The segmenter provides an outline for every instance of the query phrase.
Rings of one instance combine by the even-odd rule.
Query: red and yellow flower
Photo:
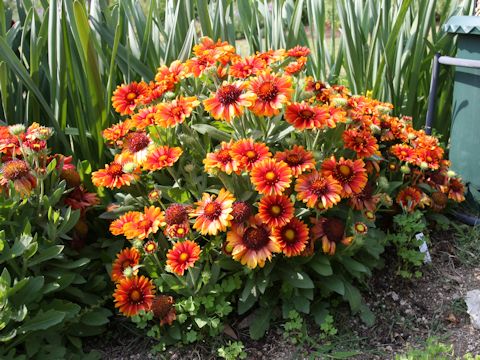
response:
[[[260,194],[267,195],[281,195],[285,190],[285,189],[290,187],[292,172],[288,165],[282,161],[279,162],[272,158],[268,158],[255,163],[250,173],[250,179],[255,188]]]
[[[219,169],[229,175],[233,172],[239,173],[239,165],[237,161],[233,158],[231,152],[233,144],[232,139],[229,143],[223,142],[221,143],[220,148],[216,152],[208,153],[206,157],[203,161],[206,172],[212,172],[213,169]]]
[[[305,249],[309,239],[309,230],[307,225],[302,221],[296,218],[292,218],[288,223],[280,227],[277,227],[273,230],[273,234],[276,240],[281,247],[284,254],[288,257],[297,256],[301,254]]]
[[[401,161],[412,163],[416,162],[416,155],[415,148],[414,150],[411,146],[404,144],[397,144],[392,146],[390,150],[392,154],[398,158]]]
[[[293,125],[296,129],[301,130],[319,128],[325,127],[330,116],[328,109],[324,107],[312,106],[306,103],[292,103],[286,107],[285,114],[285,120],[289,123]]]
[[[36,186],[36,179],[31,172],[31,170],[27,162],[23,160],[17,159],[13,159],[4,163],[0,169],[0,185],[8,190],[8,186],[9,182],[12,182],[16,192],[20,194],[20,196],[24,197],[29,195]]]
[[[205,110],[211,114],[213,118],[219,120],[219,119],[231,122],[234,117],[238,117],[242,115],[244,111],[244,108],[252,106],[257,96],[252,92],[248,90],[248,82],[235,81],[237,82],[230,83],[224,82],[218,89],[213,96],[203,101]]]
[[[217,196],[204,193],[201,200],[195,204],[198,206],[188,215],[192,217],[196,218],[193,228],[198,231],[203,235],[217,235],[218,232],[224,232],[231,223],[232,217],[231,213],[233,203],[235,200],[234,196],[228,191],[222,188]]]
[[[123,278],[117,285],[113,296],[114,296],[115,307],[118,308],[121,313],[129,317],[136,315],[142,310],[147,311],[151,308],[153,301],[155,290],[154,286],[151,280],[143,276],[134,276],[127,278]]]
[[[374,155],[378,150],[378,144],[376,139],[369,130],[364,130],[360,131],[355,129],[344,130],[343,137],[345,148],[349,149],[354,150],[359,158],[370,157]]]
[[[155,116],[155,123],[159,126],[166,128],[175,126],[184,122],[185,119],[190,116],[194,108],[200,104],[200,103],[195,96],[189,97],[184,97],[180,96],[179,98],[175,99],[170,102],[164,102],[157,105],[158,110]]]
[[[284,70],[286,74],[293,75],[303,70],[307,62],[307,58],[305,57],[298,57],[297,60],[290,63],[286,66],[285,66]]]
[[[285,225],[293,218],[294,214],[294,205],[287,196],[281,195],[268,195],[261,198],[258,208],[258,214],[262,221],[264,221],[268,225],[272,227],[276,227]]]
[[[188,222],[188,221],[185,222],[177,224],[168,225],[165,227],[164,234],[169,238],[185,238],[190,232],[190,226]]]
[[[125,278],[124,274],[124,270],[128,268],[128,267],[133,268],[138,265],[139,265],[140,261],[140,255],[139,251],[135,248],[125,248],[117,254],[116,258],[112,265],[112,270],[111,277],[112,281],[117,282]],[[133,271],[133,275],[137,275],[138,269]]]
[[[448,198],[453,200],[457,202],[461,202],[465,200],[465,187],[461,180],[457,178],[451,178],[449,182],[448,191]]]
[[[123,235],[125,232],[125,224],[132,223],[137,223],[140,219],[142,213],[138,211],[129,211],[118,218],[111,223],[109,228],[110,232],[114,235]]]
[[[403,189],[398,193],[396,200],[398,204],[402,206],[405,210],[409,212],[413,212],[415,208],[419,205],[422,199],[422,192],[415,187],[410,186]]]
[[[307,47],[298,45],[288,50],[287,51],[287,55],[293,57],[297,57],[297,58],[301,57],[305,57],[309,55],[310,53],[310,49]]]
[[[279,114],[279,109],[290,100],[293,91],[290,77],[286,76],[279,76],[266,71],[264,71],[250,81],[250,88],[257,97],[254,103],[250,108],[253,113],[259,116],[271,116]]]
[[[177,162],[183,152],[183,150],[179,147],[170,147],[165,145],[163,146],[159,146],[155,148],[147,155],[143,164],[143,169],[146,170],[154,171],[173,166],[174,163]]]
[[[322,173],[326,176],[331,176],[339,182],[342,187],[341,197],[350,197],[351,195],[360,193],[366,185],[368,179],[364,161],[361,159],[356,160],[344,159],[342,156],[338,161],[332,156],[331,158],[324,161],[322,165]]]
[[[135,131],[127,134],[124,138],[122,147],[124,153],[131,154],[134,162],[138,164],[142,164],[145,160],[148,154],[149,150],[149,146],[153,144],[153,142],[149,135],[144,131]]]
[[[148,238],[150,234],[155,234],[161,226],[165,225],[164,212],[159,208],[154,206],[144,207],[144,212],[140,214],[138,221],[132,221],[124,224],[123,229],[125,235],[127,239],[134,239],[134,238],[142,240]]]
[[[130,120],[126,120],[126,121],[115,124],[108,128],[104,130],[102,134],[105,140],[106,140],[111,144],[116,145],[120,145],[123,143],[119,140],[121,140],[126,136],[132,127],[131,122]]]
[[[111,163],[106,165],[105,169],[102,169],[92,173],[92,181],[94,185],[98,187],[102,186],[110,188],[121,188],[122,186],[129,185],[139,178],[139,166],[135,163],[132,155],[127,153],[116,154],[114,161]]]
[[[303,174],[296,180],[295,190],[297,193],[297,198],[307,204],[307,206],[312,208],[317,207],[321,209],[327,209],[332,207],[341,201],[341,197],[342,187],[340,183],[330,175],[328,176],[323,175],[316,170],[310,173]]]
[[[231,229],[227,234],[227,240],[226,247],[231,253],[233,259],[252,269],[258,267],[264,267],[266,259],[271,260],[272,253],[281,252],[281,246],[278,244],[273,235],[270,227],[263,223],[258,215],[252,216],[247,224],[233,224]]]
[[[257,74],[266,68],[266,64],[264,60],[254,56],[248,56],[248,57],[236,59],[233,63],[229,69],[229,74],[236,78],[244,79]]]
[[[146,107],[139,110],[138,112],[134,114],[129,122],[129,126],[130,125],[138,130],[143,130],[148,127],[156,124],[156,119],[159,109],[156,105]]]
[[[167,259],[166,264],[170,267],[172,271],[181,276],[183,276],[185,270],[194,266],[195,262],[199,259],[201,251],[199,245],[192,241],[186,239],[186,241],[174,243],[173,247],[168,251],[167,255]]]
[[[250,171],[256,163],[264,160],[271,157],[271,153],[269,152],[269,148],[263,143],[258,143],[251,139],[241,139],[233,144],[230,153],[233,159],[238,163],[239,169],[244,169]]]
[[[133,113],[137,105],[142,99],[143,97],[147,96],[150,90],[147,84],[143,81],[139,83],[135,82],[128,84],[124,84],[117,87],[113,94],[112,99],[112,104],[115,110],[122,115],[129,115]]]
[[[294,145],[292,149],[289,149],[282,152],[277,152],[274,157],[278,161],[283,161],[291,168],[293,177],[297,177],[303,173],[310,170],[315,169],[315,162],[314,157],[312,152],[308,151],[302,146]]]

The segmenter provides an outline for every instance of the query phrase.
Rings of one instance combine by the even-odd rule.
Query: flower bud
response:
[[[425,170],[429,168],[428,163],[423,161],[422,161],[420,165],[420,168],[423,170]]]
[[[22,124],[17,124],[9,126],[9,130],[10,134],[16,136],[22,134],[25,130],[25,126]]]
[[[388,114],[392,111],[391,110],[389,107],[381,105],[380,105],[376,107],[376,110],[381,114]]]
[[[370,130],[371,130],[373,134],[379,134],[381,132],[381,128],[377,125],[373,124],[371,125],[370,126]]]
[[[389,182],[387,178],[383,176],[380,176],[378,180],[378,186],[382,189],[388,189],[389,187]]]
[[[403,174],[410,174],[411,170],[408,165],[402,165],[400,169]]]
[[[409,140],[412,140],[416,138],[417,137],[416,134],[409,132],[407,136]]]
[[[127,278],[129,278],[133,276],[134,275],[134,271],[132,267],[128,266],[130,267],[125,268],[123,272],[123,275]]]
[[[337,107],[345,107],[348,103],[347,99],[341,97],[337,97],[332,100],[332,104]]]
[[[187,163],[189,164],[186,164],[184,168],[185,172],[190,173],[194,171],[195,170],[195,166],[191,163]]]
[[[177,96],[176,95],[175,93],[171,91],[167,91],[166,93],[165,91],[164,98],[167,99],[171,100],[173,99]]]
[[[139,250],[143,248],[143,244],[142,240],[136,239],[132,241],[132,246],[137,249],[139,249]]]
[[[125,173],[133,173],[137,167],[137,165],[135,163],[131,162],[124,164],[122,170]]]
[[[451,170],[450,169],[447,173],[448,177],[449,177],[451,178],[456,176],[457,175],[455,171]]]

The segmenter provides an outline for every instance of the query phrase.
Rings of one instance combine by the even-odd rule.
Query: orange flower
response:
[[[284,49],[272,50],[272,49],[265,52],[257,52],[255,56],[255,57],[264,61],[267,65],[284,60],[285,56],[285,51]]]
[[[21,149],[19,140],[17,136],[10,134],[10,126],[0,126],[0,153],[6,154],[7,156],[12,157],[15,155],[21,155]],[[24,135],[23,132],[20,135],[20,137]]]
[[[220,61],[224,65],[228,63],[231,58],[235,56],[235,48],[227,42],[223,42],[219,41],[215,42],[210,38],[205,36],[200,39],[199,43],[193,47],[193,51],[196,56],[209,56],[214,59]]]
[[[422,192],[414,187],[406,187],[399,192],[396,199],[397,203],[404,209],[408,212],[413,212],[414,210],[420,202],[422,198]]]
[[[252,75],[255,75],[266,68],[266,63],[261,59],[257,57],[253,56],[249,56],[244,58],[240,58],[231,65],[229,69],[229,73],[232,77],[243,79],[247,78]]]
[[[233,159],[231,152],[233,141],[232,140],[228,143],[222,141],[220,149],[212,153],[208,153],[206,157],[203,161],[206,172],[210,172],[214,169],[217,168],[229,175],[233,172],[239,173],[239,166],[238,162]]]
[[[311,106],[305,103],[292,103],[286,107],[285,114],[285,120],[299,130],[311,129],[324,127],[327,123],[329,117],[329,113],[327,109],[323,107]]]
[[[108,128],[104,130],[102,134],[104,138],[105,139],[110,143],[112,144],[119,145],[119,141],[128,133],[131,128],[131,123],[128,119],[127,121],[117,123]]]
[[[280,195],[284,192],[286,188],[290,187],[292,172],[286,163],[282,161],[278,162],[274,159],[268,158],[255,163],[250,173],[250,179],[256,190],[260,193],[266,195]]]
[[[307,59],[306,57],[298,57],[297,60],[290,63],[284,68],[285,73],[292,75],[297,73],[304,69]]]
[[[83,215],[89,207],[99,204],[100,200],[98,198],[96,193],[89,193],[84,189],[83,184],[75,187],[72,191],[68,193],[64,199],[64,204],[75,210],[79,209]]]
[[[313,241],[320,239],[322,240],[322,248],[325,254],[334,255],[336,251],[337,244],[341,243],[347,246],[350,245],[353,239],[352,237],[346,237],[345,232],[345,223],[341,220],[335,217],[329,218],[324,217],[317,219],[313,218],[311,220],[314,225],[313,226],[310,233]]]
[[[106,165],[105,169],[102,169],[92,173],[92,181],[94,185],[98,187],[102,186],[110,188],[120,188],[125,185],[130,185],[135,180],[139,179],[139,170],[138,165],[134,163],[132,155],[125,153],[115,155],[115,160],[111,163]]]
[[[138,130],[142,130],[148,127],[156,124],[155,119],[158,113],[159,109],[156,105],[152,105],[154,106],[147,107],[139,110],[139,112],[133,115],[129,124],[134,127]]]
[[[174,304],[175,302],[172,296],[163,295],[159,295],[154,298],[151,308],[155,318],[160,319],[160,326],[167,324],[167,325],[171,325],[176,318],[176,310]]]
[[[184,97],[180,96],[180,97],[170,102],[161,103],[157,105],[158,110],[155,118],[156,124],[164,128],[173,127],[184,122],[185,119],[190,116],[194,108],[200,104],[200,103],[195,96],[191,97]]]
[[[165,236],[169,237],[170,238],[184,238],[188,235],[190,231],[190,227],[188,221],[182,223],[169,225],[165,228],[164,232]]]
[[[293,91],[290,77],[284,76],[278,76],[267,71],[266,71],[251,80],[250,85],[253,92],[257,95],[257,99],[250,109],[253,113],[259,116],[270,116],[277,115],[282,105],[289,101]]]
[[[233,224],[232,228],[227,234],[227,239],[226,248],[231,250],[231,254],[234,260],[238,261],[252,269],[258,267],[264,267],[266,259],[271,260],[272,252],[281,252],[281,247],[276,241],[271,232],[271,228],[264,224],[258,215],[250,218],[248,225],[240,224]]]
[[[163,65],[157,69],[157,72],[155,76],[155,81],[162,84],[165,88],[165,91],[169,91],[174,90],[175,84],[179,83],[182,79],[186,77],[186,70],[184,66],[180,60],[176,60],[171,63],[169,67]]]
[[[342,188],[338,181],[331,176],[324,176],[316,170],[310,173],[303,174],[298,178],[295,186],[295,190],[297,193],[297,198],[307,204],[307,206],[313,208],[320,205],[320,209],[327,209],[332,207],[341,200],[340,194],[342,190]]]
[[[416,160],[416,155],[415,151],[411,146],[404,144],[397,144],[392,146],[390,150],[393,155],[397,157],[400,161],[413,162],[417,161]]]
[[[372,212],[376,211],[377,204],[380,199],[380,195],[374,195],[372,186],[368,182],[363,190],[357,194],[352,194],[349,200],[349,204],[353,209],[358,210],[362,210],[366,209]]]
[[[304,172],[315,168],[315,161],[312,152],[305,150],[303,146],[294,145],[292,149],[281,152],[277,152],[274,157],[278,161],[283,161],[291,168],[293,177],[297,177]]]
[[[184,151],[179,147],[170,147],[165,145],[157,147],[151,152],[147,156],[143,164],[143,168],[146,170],[154,171],[162,169],[166,167],[171,167],[179,158]]]
[[[153,144],[153,142],[149,135],[144,131],[136,131],[127,134],[124,139],[123,144],[123,152],[133,155],[133,160],[135,163],[142,164],[145,160],[148,154],[148,150],[149,146]]]
[[[222,188],[217,196],[204,193],[202,197],[202,200],[196,203],[197,208],[190,213],[190,217],[197,217],[193,227],[203,235],[218,235],[216,233],[225,231],[230,224],[232,219],[232,205],[235,200],[234,196],[228,191]]]
[[[434,170],[439,168],[443,155],[443,149],[439,147],[434,148],[425,148],[416,150],[417,160],[417,165],[420,166],[425,162],[429,168]]]
[[[310,53],[310,49],[307,47],[298,45],[293,48],[292,48],[287,51],[287,55],[293,57],[305,57],[309,55]]]
[[[172,271],[181,276],[183,276],[185,270],[194,266],[195,263],[199,258],[201,251],[199,245],[192,241],[186,239],[186,241],[174,243],[173,247],[168,251],[166,264],[170,267]]]
[[[139,251],[135,248],[125,248],[118,253],[115,260],[112,265],[112,270],[111,277],[112,281],[117,282],[125,278],[124,274],[124,270],[129,267],[133,268],[140,263],[140,255]],[[138,274],[138,269],[134,270],[134,275]]]
[[[306,246],[309,239],[309,230],[307,225],[302,221],[296,218],[292,218],[290,222],[285,225],[278,227],[273,230],[273,234],[276,240],[282,248],[283,253],[288,257],[297,256],[301,254],[304,251]]]
[[[159,227],[165,225],[165,220],[163,211],[159,208],[154,206],[144,207],[144,212],[140,214],[138,221],[132,221],[124,224],[123,230],[125,235],[127,239],[132,239],[136,238],[142,240],[148,238],[149,234],[154,234],[158,231]]]
[[[247,82],[235,81],[237,82],[231,83],[225,82],[219,87],[214,96],[211,97],[203,102],[206,111],[210,113],[216,120],[221,119],[230,122],[235,117],[242,116],[245,107],[251,107],[256,98],[256,95],[250,91],[246,91],[248,84]]]
[[[192,75],[197,78],[202,75],[204,71],[208,68],[215,66],[217,60],[209,54],[200,56],[188,59],[185,63],[187,74]]]
[[[288,197],[283,195],[268,195],[261,198],[259,205],[259,216],[263,222],[269,226],[274,227],[282,226],[286,224],[293,218],[294,214],[294,206]]]
[[[139,102],[144,96],[148,96],[149,90],[149,86],[143,81],[139,83],[135,82],[128,84],[123,84],[116,89],[113,94],[112,99],[112,104],[116,111],[122,115],[128,115],[132,114],[135,108]]]
[[[373,156],[378,150],[378,146],[377,141],[370,131],[366,130],[358,131],[360,130],[355,129],[344,130],[343,137],[345,148],[353,150],[356,152],[358,157],[360,158]]]
[[[122,279],[117,285],[113,296],[114,296],[115,307],[119,309],[120,312],[129,317],[136,315],[142,310],[148,311],[151,308],[154,296],[155,290],[154,286],[151,280],[143,276],[134,276]]]
[[[456,178],[451,178],[449,182],[448,198],[453,200],[457,202],[461,202],[465,200],[465,187],[461,180]]]
[[[138,222],[142,213],[137,211],[129,211],[115,220],[111,223],[109,228],[110,232],[114,235],[123,235],[125,231],[125,227],[124,229],[125,224],[130,223],[134,223]]]
[[[325,160],[322,166],[322,173],[326,176],[332,176],[341,184],[342,188],[341,197],[349,197],[353,194],[357,194],[361,192],[366,185],[368,179],[367,174],[363,160],[359,159],[354,161],[349,159],[345,160],[342,156],[337,162],[333,156],[329,159]]]
[[[230,153],[232,157],[239,165],[239,169],[245,169],[248,171],[250,171],[256,163],[271,157],[271,153],[269,152],[269,148],[263,143],[258,143],[253,141],[253,139],[241,139],[234,143],[232,146]]]
[[[4,163],[0,170],[0,185],[8,190],[8,185],[10,181],[12,182],[16,192],[22,197],[28,196],[36,186],[37,182],[35,177],[31,174],[29,165],[24,160],[14,159]]]

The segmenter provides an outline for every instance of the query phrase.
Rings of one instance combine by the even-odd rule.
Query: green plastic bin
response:
[[[459,174],[472,190],[480,190],[480,69],[456,67],[453,96],[452,119],[449,156],[452,164],[452,169]],[[458,48],[456,57],[473,60],[480,60],[480,17],[472,16],[453,16],[444,26],[444,30],[449,33],[457,35],[457,44]]]

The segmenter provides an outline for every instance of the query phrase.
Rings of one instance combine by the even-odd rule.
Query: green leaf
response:
[[[45,312],[40,310],[34,317],[26,321],[23,325],[18,328],[18,334],[24,334],[30,331],[45,330],[58,324],[63,321],[64,317],[65,317],[65,313],[59,311],[53,310],[49,310]]]
[[[345,288],[343,280],[339,277],[335,275],[329,277],[322,280],[321,285],[322,285],[328,289],[337,293],[343,296],[345,293]]]
[[[50,247],[43,251],[39,251],[36,256],[35,256],[30,260],[29,264],[30,266],[34,266],[51,259],[58,257],[58,255],[62,253],[64,246],[62,245],[55,245]]]
[[[92,311],[90,311],[85,314],[81,317],[81,322],[87,325],[92,326],[99,326],[107,324],[109,321],[109,317],[112,316],[112,312],[104,308],[99,308]]]
[[[255,311],[254,319],[250,325],[249,330],[250,337],[254,340],[258,340],[264,336],[268,328],[269,328],[272,315],[272,308],[265,309],[267,308],[260,308]]]
[[[221,141],[225,141],[227,142],[231,139],[231,135],[221,131],[214,127],[210,125],[206,124],[194,124],[190,126],[195,130],[202,134],[206,134],[213,138],[214,139]]]
[[[329,304],[325,302],[317,302],[311,306],[311,314],[313,315],[315,323],[319,326],[321,326],[324,322],[329,312],[328,310]]]
[[[320,275],[325,276],[329,276],[333,274],[333,272],[332,267],[331,267],[329,258],[322,254],[318,253],[308,262],[308,266],[310,266],[314,271]]]
[[[285,269],[282,271],[283,279],[287,282],[294,287],[299,288],[309,289],[310,288],[314,288],[314,284],[310,277],[309,277],[307,273],[293,269]]]

